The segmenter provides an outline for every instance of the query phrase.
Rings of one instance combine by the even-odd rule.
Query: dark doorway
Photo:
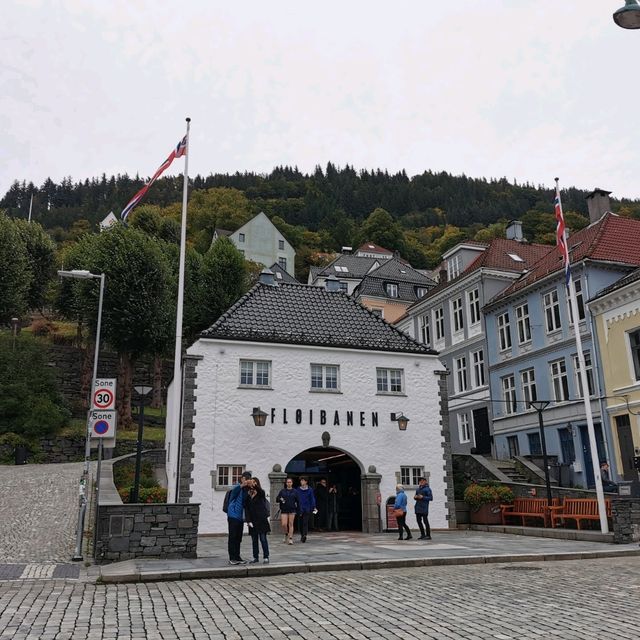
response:
[[[333,484],[337,486],[338,506],[338,524],[339,530],[362,530],[362,513],[361,474],[359,465],[347,454],[335,448],[318,447],[306,450],[298,454],[286,464],[285,473],[295,479],[301,476],[307,477],[310,485],[315,488],[320,479],[325,478],[329,487]],[[318,518],[318,525],[323,524],[324,520]]]
[[[589,442],[587,427],[586,425],[580,425],[581,440],[583,451],[583,457],[585,465],[585,477],[588,489],[595,487],[595,479],[591,453]],[[594,427],[597,449],[598,459],[598,465],[606,459],[604,443],[601,426],[598,422]]]
[[[475,444],[476,453],[483,455],[491,454],[491,438],[488,414],[488,409],[486,408],[477,409],[472,412],[473,417]]]
[[[637,480],[637,472],[634,467],[634,447],[629,414],[615,416],[617,434],[623,470],[622,468],[624,480],[631,481]]]

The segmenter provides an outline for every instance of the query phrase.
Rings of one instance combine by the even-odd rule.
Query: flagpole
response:
[[[172,416],[173,420],[172,433],[177,436],[176,443],[177,449],[175,453],[177,474],[175,502],[178,502],[180,451],[180,427],[182,420],[182,396],[181,392],[182,386],[182,369],[181,365],[182,355],[182,336],[185,266],[186,244],[186,231],[188,184],[189,136],[191,119],[186,117],[186,146],[184,172],[183,192],[180,245],[178,291],[177,301],[174,364],[174,371],[172,387],[173,396],[172,401]]]
[[[33,192],[31,195],[29,211],[28,218],[28,223],[31,223],[32,210],[33,200]]]
[[[587,423],[587,429],[592,463],[596,486],[596,495],[598,504],[601,532],[609,533],[605,500],[600,469],[599,459],[589,392],[587,373],[580,332],[577,300],[574,282],[569,269],[567,286],[569,301],[573,322],[579,369],[579,375],[581,383],[583,400]],[[570,260],[565,226],[563,234],[564,243],[567,248],[567,260]],[[559,179],[555,177],[556,187],[556,197],[560,203]]]

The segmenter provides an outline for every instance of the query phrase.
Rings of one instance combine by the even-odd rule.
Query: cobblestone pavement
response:
[[[0,563],[16,562],[20,563],[70,561],[74,548],[78,501],[78,485],[82,470],[82,463],[10,466],[0,466]]]
[[[29,581],[0,583],[0,639],[51,640],[80,639],[214,639],[219,640],[284,639],[325,640],[404,639],[525,640],[559,638],[565,640],[634,639],[640,638],[640,620],[637,615],[640,598],[640,558],[627,558],[504,565],[482,565],[403,569],[382,571],[287,575],[277,577],[113,585],[101,585],[64,581]]]

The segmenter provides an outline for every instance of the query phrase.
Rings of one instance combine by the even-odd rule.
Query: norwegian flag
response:
[[[555,215],[557,223],[556,234],[557,245],[561,254],[565,272],[566,286],[569,286],[571,277],[569,251],[567,243],[565,222],[561,202],[559,188],[558,184],[556,182],[556,194],[554,202]]]
[[[172,163],[174,159],[187,155],[188,143],[188,138],[186,134],[176,146],[150,179],[133,197],[121,212],[121,218],[124,223],[129,214],[133,209],[142,199],[152,185]]]

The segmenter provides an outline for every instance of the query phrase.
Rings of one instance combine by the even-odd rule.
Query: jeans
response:
[[[240,560],[240,549],[244,525],[243,521],[232,518],[228,518],[228,552],[230,560]]]
[[[265,559],[269,558],[269,547],[266,533],[259,533],[255,531],[253,527],[251,527],[250,530],[252,540],[253,556],[254,560],[258,560],[259,556],[259,548],[258,543],[259,541],[262,547],[263,555]]]
[[[399,539],[402,539],[403,535],[403,528],[406,532],[407,536],[405,537],[410,538],[411,536],[411,532],[409,528],[406,524],[406,512],[404,515],[396,518],[397,522],[398,529]]]
[[[299,527],[301,536],[306,538],[308,531],[309,525],[309,521],[311,514],[308,512],[299,514]]]
[[[430,526],[428,520],[428,514],[416,513],[416,519],[420,530],[421,536],[431,536]]]
[[[329,512],[328,515],[328,524],[327,528],[330,532],[332,530],[334,531],[338,531],[338,513],[336,512]]]

